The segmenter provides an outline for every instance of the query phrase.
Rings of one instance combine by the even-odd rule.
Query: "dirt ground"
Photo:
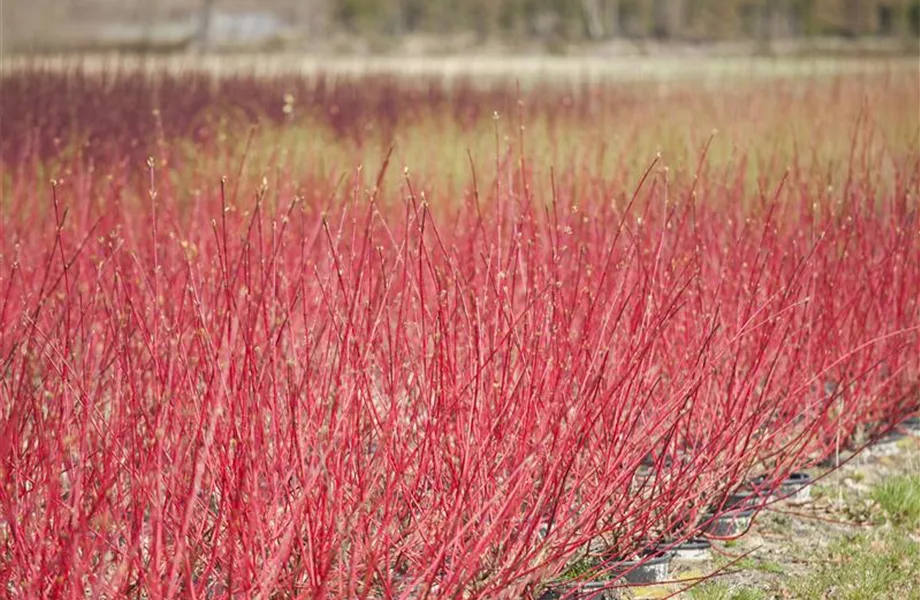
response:
[[[712,559],[693,563],[673,561],[671,571],[672,577],[685,583],[636,588],[620,594],[624,598],[749,598],[779,599],[796,598],[795,584],[828,564],[828,547],[861,533],[868,533],[888,527],[870,494],[876,485],[894,476],[920,473],[920,438],[917,431],[902,428],[892,440],[871,446],[831,472],[814,469],[809,473],[818,480],[812,487],[810,500],[800,505],[781,500],[760,513],[748,533],[737,540],[713,543]],[[698,592],[684,591],[692,581],[714,574],[707,582],[714,582],[724,590],[750,590],[757,595],[706,596]],[[920,531],[908,534],[912,543],[920,544]]]

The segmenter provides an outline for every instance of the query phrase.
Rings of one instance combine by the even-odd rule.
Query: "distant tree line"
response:
[[[602,40],[620,38],[652,38],[694,41],[705,41],[746,38],[773,38],[818,35],[853,36],[920,36],[920,0],[328,0],[315,5],[326,10],[332,25],[355,33],[395,35],[417,32],[437,33],[474,32],[483,39],[493,36],[529,38],[557,36],[566,39]]]
[[[322,43],[332,37],[338,42],[388,40],[414,34],[499,43],[537,42],[547,45],[568,42],[653,39],[684,43],[742,40],[764,41],[825,36],[863,38],[871,36],[909,40],[912,48],[920,41],[920,0],[5,0],[0,0],[0,49],[83,47],[96,43],[99,28],[113,23],[142,25],[147,29],[134,33],[138,47],[153,49],[194,47],[207,48],[215,40],[214,23],[232,14],[242,19],[247,15],[271,16],[284,32],[270,39],[281,47],[304,42]],[[163,25],[193,23],[191,35],[181,28],[164,42]]]

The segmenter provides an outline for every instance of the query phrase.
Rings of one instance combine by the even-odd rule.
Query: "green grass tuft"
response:
[[[753,588],[732,586],[723,582],[711,582],[692,588],[689,592],[689,597],[693,600],[762,600],[766,598],[763,592]]]
[[[894,525],[905,526],[912,529],[920,527],[920,475],[907,475],[889,478],[874,489],[872,493],[872,498],[882,509]]]
[[[872,536],[862,535],[845,537],[835,542],[811,574],[796,582],[792,585],[793,597],[805,600],[822,600],[829,597],[841,600],[862,600],[878,598],[920,598],[920,590],[917,583],[920,579],[920,546],[901,531],[890,531],[886,535]]]
[[[776,574],[785,574],[785,568],[780,564],[776,562],[772,561],[758,561],[754,568],[762,572]]]

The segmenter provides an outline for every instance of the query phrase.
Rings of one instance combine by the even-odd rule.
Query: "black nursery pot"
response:
[[[611,582],[597,581],[589,581],[582,583],[571,583],[552,587],[541,594],[538,600],[560,600],[564,598],[567,600],[616,600],[617,596],[613,590],[607,590]]]
[[[915,437],[920,436],[920,417],[914,416],[916,417],[910,417],[906,419],[901,422],[901,427],[905,430],[907,434]]]
[[[738,491],[727,496],[723,505],[724,509],[745,510],[757,507],[769,499],[766,495],[755,489],[756,490],[746,490]]]
[[[736,509],[727,511],[714,518],[711,514],[704,517],[704,522],[703,531],[706,535],[719,538],[738,538],[748,530],[755,511],[751,509],[740,510]]]
[[[660,583],[669,579],[670,565],[673,556],[672,552],[668,551],[653,557],[619,563],[611,572],[611,577],[615,579],[622,575],[622,579],[631,584],[645,584]]]
[[[708,560],[711,556],[711,542],[705,538],[697,537],[686,541],[671,548],[674,560],[695,561]]]
[[[540,595],[538,600],[559,600],[563,599],[570,600],[617,600],[618,596],[615,590],[609,589],[611,582],[606,581],[604,582],[586,582],[580,583],[559,585],[547,590]]]
[[[811,488],[812,478],[809,474],[801,472],[794,472],[784,479],[778,491],[778,497],[793,503],[803,503],[811,500]]]
[[[611,569],[604,580],[587,582],[565,583],[554,585],[539,596],[539,600],[559,600],[563,598],[575,600],[614,600],[620,597],[615,587],[624,583],[635,584],[650,584],[663,582],[668,580],[670,576],[670,565],[674,552],[660,552],[655,555],[631,561],[621,562]]]
[[[810,500],[811,496],[811,488],[812,478],[809,474],[802,472],[793,472],[780,483],[773,492],[773,498],[781,500],[786,500],[795,504],[804,503]],[[764,477],[758,477],[752,481],[753,488],[763,490],[763,493],[767,493],[772,486],[769,485]]]

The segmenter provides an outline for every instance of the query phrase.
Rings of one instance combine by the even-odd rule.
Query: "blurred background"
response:
[[[1,0],[0,5],[0,48],[4,53],[137,51],[142,52],[303,52],[339,54],[389,54],[434,55],[466,53],[500,54],[511,52],[614,55],[647,54],[659,51],[726,53],[900,54],[917,52],[920,35],[920,0]]]

